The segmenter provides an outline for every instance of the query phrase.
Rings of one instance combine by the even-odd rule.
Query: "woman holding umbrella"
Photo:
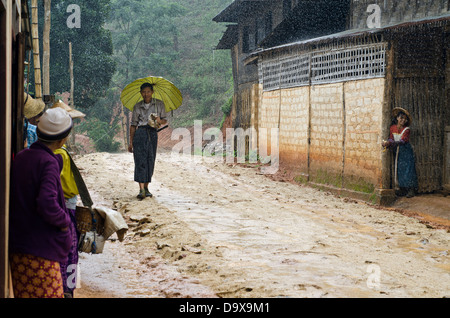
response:
[[[132,115],[130,130],[130,141],[128,151],[133,153],[135,165],[134,180],[139,183],[139,193],[137,198],[142,200],[146,197],[152,197],[152,194],[148,191],[148,186],[151,181],[153,175],[156,157],[158,138],[157,129],[167,123],[165,106],[163,102],[153,97],[154,92],[152,83],[143,83],[140,88],[140,93],[143,100],[135,104]]]

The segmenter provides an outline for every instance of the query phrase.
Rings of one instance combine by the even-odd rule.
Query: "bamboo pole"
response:
[[[70,93],[69,106],[73,108],[74,108],[74,83],[73,64],[73,63],[72,44],[73,43],[69,42],[69,64],[70,82],[71,86],[70,89]]]
[[[71,85],[70,92],[69,105],[73,110],[74,108],[74,83],[73,64],[72,44],[73,43],[69,42],[69,65],[70,81]],[[71,134],[70,143],[74,150],[75,148],[75,141],[76,143],[75,135],[75,131],[73,130]]]
[[[44,0],[44,18],[43,41],[43,95],[50,95],[50,39],[51,17],[51,0]]]
[[[32,33],[33,55],[33,59],[35,74],[35,99],[42,100],[42,90],[41,69],[39,49],[39,44],[38,21],[38,0],[32,0]]]

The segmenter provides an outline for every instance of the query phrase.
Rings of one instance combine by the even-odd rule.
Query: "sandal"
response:
[[[145,193],[145,196],[148,197],[152,197],[152,195],[147,188],[144,189]]]
[[[407,198],[411,198],[415,196],[415,192],[414,189],[411,188],[411,190],[410,188],[406,196]]]
[[[146,197],[146,193],[145,190],[140,190],[139,195],[138,193],[137,198],[141,200],[145,198]]]

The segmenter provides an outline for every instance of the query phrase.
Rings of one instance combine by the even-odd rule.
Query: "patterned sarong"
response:
[[[60,265],[64,288],[64,292],[73,295],[76,285],[76,279],[77,275],[76,273],[78,261],[78,245],[79,237],[74,222],[70,224],[72,235],[72,245],[66,262],[61,262]],[[67,208],[73,219],[75,219],[76,210]]]
[[[14,294],[14,298],[63,298],[64,294],[62,278],[59,263],[54,261],[47,260],[43,258],[27,254],[12,254],[10,257],[10,263],[12,275],[12,279]]]

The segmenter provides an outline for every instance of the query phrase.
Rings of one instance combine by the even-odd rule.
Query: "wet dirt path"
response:
[[[449,232],[430,228],[413,218],[346,199],[338,198],[328,193],[304,186],[274,181],[261,174],[258,169],[226,164],[206,158],[159,153],[153,182],[150,190],[155,196],[141,201],[136,199],[137,185],[133,180],[133,159],[131,153],[115,154],[97,153],[75,158],[96,203],[110,206],[122,212],[130,227],[124,242],[108,241],[103,255],[81,255],[81,287],[77,292],[77,297],[185,297],[439,297],[450,296]]]

